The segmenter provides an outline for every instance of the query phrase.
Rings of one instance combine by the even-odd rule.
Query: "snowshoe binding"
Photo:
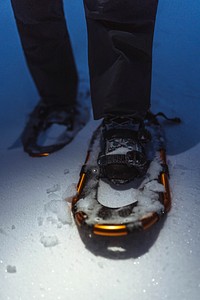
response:
[[[93,134],[90,144],[85,162],[80,173],[80,179],[77,186],[77,193],[72,202],[72,211],[76,222],[79,228],[87,231],[91,234],[106,236],[119,236],[126,235],[136,230],[147,229],[157,222],[160,218],[170,210],[171,204],[171,200],[169,184],[169,176],[166,158],[165,142],[161,126],[154,115],[149,113],[146,119],[142,122],[130,117],[118,117],[105,119]]]
[[[30,115],[28,122],[22,134],[21,138],[24,149],[30,156],[37,157],[48,156],[49,154],[59,150],[71,142],[80,129],[88,122],[89,116],[88,109],[75,105],[74,106],[66,107],[55,105],[49,106],[40,101],[33,111]]]

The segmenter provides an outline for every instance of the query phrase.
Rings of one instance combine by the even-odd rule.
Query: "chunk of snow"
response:
[[[16,273],[17,271],[16,266],[8,265],[7,265],[6,269],[7,273]]]
[[[65,201],[61,200],[53,200],[49,202],[45,205],[45,209],[47,212],[51,212],[55,214],[56,214],[57,218],[63,225],[67,224],[71,224],[72,222],[70,210],[68,205]]]
[[[68,202],[71,202],[70,199],[71,201],[71,198],[75,196],[77,192],[77,185],[76,183],[72,183],[72,184],[68,186],[67,190],[63,193],[62,198],[64,200]]]
[[[49,187],[46,191],[47,193],[51,193],[56,192],[61,190],[59,189],[61,189],[59,184],[57,184],[53,185],[50,189]]]
[[[165,192],[165,190],[164,186],[157,181],[158,180],[154,180],[149,182],[144,186],[147,188],[151,191],[158,192]]]
[[[45,247],[53,247],[57,245],[58,245],[59,242],[57,236],[53,235],[55,236],[42,236],[40,240],[40,241],[43,245]]]
[[[150,164],[149,168],[147,172],[148,176],[149,176],[149,180],[157,179],[158,177],[158,176],[162,170],[161,161],[160,163],[160,158],[156,157]]]

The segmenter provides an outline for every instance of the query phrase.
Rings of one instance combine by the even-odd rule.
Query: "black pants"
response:
[[[150,104],[151,71],[152,65],[152,44],[157,5],[158,0],[84,0],[88,31],[89,51],[89,64],[93,110],[95,119],[101,118],[109,114],[134,114],[143,116],[149,108]],[[47,104],[56,104],[69,105],[75,102],[78,78],[65,20],[62,0],[11,0],[19,33],[27,62],[31,73],[41,97]]]

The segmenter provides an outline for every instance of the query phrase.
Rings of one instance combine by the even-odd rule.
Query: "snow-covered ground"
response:
[[[9,0],[0,2],[0,97],[1,101],[0,120],[0,257],[0,300],[8,300],[45,299],[49,300],[92,299],[120,299],[127,300],[134,299],[143,300],[147,299],[198,300],[200,291],[200,201],[199,197],[200,167],[199,153],[200,149],[200,28],[199,14],[200,10],[200,2],[196,0],[189,2],[185,0],[164,1],[160,0],[155,34],[152,94],[152,103],[154,111],[162,110],[171,115],[177,115],[184,121],[178,126],[167,125],[166,130],[173,202],[172,209],[167,218],[143,234],[136,234],[127,238],[113,239],[92,239],[80,238],[64,199],[73,193],[78,178],[80,167],[84,159],[91,133],[96,124],[92,119],[68,147],[46,158],[34,159],[23,153],[19,138],[28,114],[37,102],[38,96],[26,67],[20,45]],[[88,80],[85,25],[81,0],[65,1],[71,36],[82,83],[87,86]]]

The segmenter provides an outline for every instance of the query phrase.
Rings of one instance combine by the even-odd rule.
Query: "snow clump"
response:
[[[52,200],[45,205],[45,210],[46,212],[50,212],[56,215],[58,220],[59,221],[64,225],[69,224],[73,223],[72,222],[70,211],[68,204],[65,201],[61,200]]]
[[[57,236],[53,235],[55,236],[45,236],[43,235],[40,240],[40,241],[43,245],[45,247],[53,247],[59,244],[59,242]]]
[[[16,273],[17,271],[16,266],[8,265],[7,265],[6,269],[7,273]]]

